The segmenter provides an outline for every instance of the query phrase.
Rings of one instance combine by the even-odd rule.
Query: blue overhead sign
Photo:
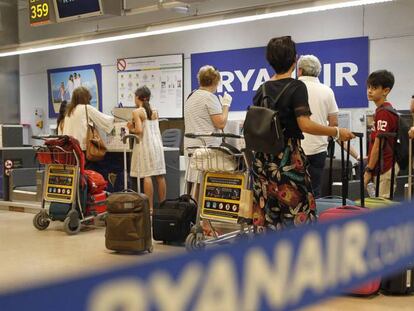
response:
[[[333,222],[257,236],[250,240],[243,240],[237,243],[187,254],[181,254],[96,274],[28,289],[0,294],[1,310],[15,311],[20,310],[40,311],[69,310],[101,311],[204,310],[248,311],[255,310],[293,310],[318,302],[377,277],[394,273],[409,266],[414,256],[414,210],[411,202],[400,206],[383,209],[357,217],[342,219]]]
[[[366,82],[369,72],[369,62],[368,37],[355,38],[311,42],[297,43],[297,51],[299,55],[313,54],[319,58],[323,67],[320,77],[321,82],[331,87],[335,94],[339,108],[348,108],[369,107],[366,95]],[[264,81],[268,80],[274,73],[273,69],[268,64],[265,57],[265,47],[252,48],[193,54],[191,56],[192,89],[198,88],[197,73],[200,67],[207,64],[214,66],[222,73],[222,83],[219,87],[218,93],[226,91],[233,97],[232,111],[244,111],[252,103],[252,99],[256,91]]]

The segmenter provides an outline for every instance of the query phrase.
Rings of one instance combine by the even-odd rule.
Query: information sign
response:
[[[51,14],[52,8],[49,0],[29,0],[29,13],[30,25],[34,26],[37,25],[43,24],[47,24],[51,22]]]

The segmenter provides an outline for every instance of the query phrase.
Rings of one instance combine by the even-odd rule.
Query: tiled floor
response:
[[[62,229],[62,223],[58,222],[52,223],[48,229],[41,232],[36,230],[32,224],[33,214],[4,211],[0,211],[0,291],[7,291],[66,277],[73,277],[113,267],[151,260],[156,257],[172,255],[185,250],[181,247],[164,245],[156,243],[154,253],[150,255],[123,255],[115,254],[105,249],[104,240],[104,227],[92,227],[74,236],[67,236]],[[308,311],[355,311],[414,310],[414,296],[408,297],[388,297],[380,295],[373,298],[357,298],[345,297],[335,298],[322,304],[306,309]]]
[[[90,227],[73,236],[68,236],[63,230],[63,222],[52,222],[46,231],[38,231],[33,227],[32,222],[34,214],[0,211],[0,291],[23,287],[45,281],[81,275],[107,268],[151,260],[156,256],[167,256],[179,252],[185,251],[183,247],[166,245],[155,243],[153,254],[131,255],[120,255],[106,249],[104,239],[105,229],[101,227]]]

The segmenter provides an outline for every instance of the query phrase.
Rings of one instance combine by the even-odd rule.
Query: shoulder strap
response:
[[[397,116],[398,120],[397,121],[397,133],[400,129],[400,125],[399,120],[400,122],[400,117],[401,117],[399,112],[394,108],[391,106],[380,107],[381,110],[385,110],[390,112],[396,116]]]
[[[264,105],[264,107],[269,108],[270,108],[268,101],[269,97],[267,94],[265,84],[266,86],[266,81],[262,86],[262,93]],[[273,103],[275,105],[274,109],[275,108],[278,101],[283,94],[288,88],[294,80],[292,80],[284,86],[280,93],[278,94]]]
[[[89,124],[90,119],[89,121],[89,119],[87,105],[83,105],[85,106],[86,116],[87,127]]]
[[[384,106],[386,107],[382,107],[379,109],[388,111],[392,113],[398,117],[400,117],[400,113],[394,108],[391,106]]]
[[[199,89],[194,89],[196,90],[190,91],[192,92],[188,95],[186,100],[187,100]]]

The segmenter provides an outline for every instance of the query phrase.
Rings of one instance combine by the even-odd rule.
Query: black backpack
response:
[[[260,106],[250,106],[247,111],[243,127],[243,132],[246,145],[246,149],[257,152],[262,152],[272,154],[278,154],[284,150],[285,146],[284,132],[279,118],[279,114],[278,110],[274,110],[277,106],[278,101],[292,82],[292,81],[285,85],[274,100],[266,91],[266,82],[262,86],[262,98]]]
[[[382,108],[392,113],[398,117],[398,121],[397,138],[395,148],[395,153],[396,161],[402,171],[408,167],[409,157],[409,137],[408,132],[411,126],[407,120],[401,117],[400,113],[391,106],[387,106]]]

